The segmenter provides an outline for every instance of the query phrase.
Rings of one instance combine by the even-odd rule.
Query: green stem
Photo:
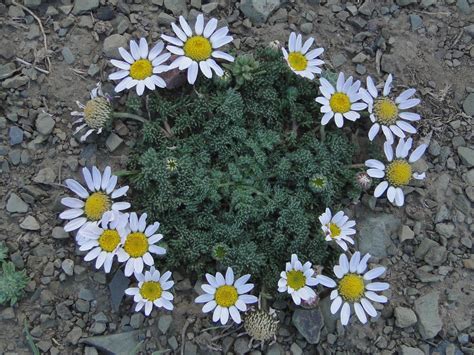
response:
[[[117,118],[130,119],[134,120],[144,123],[150,122],[148,120],[138,115],[133,114],[129,113],[119,112],[114,112],[113,115],[114,118]]]
[[[321,142],[324,142],[325,140],[326,135],[325,132],[325,125],[322,125],[321,123],[320,128],[320,136]]]

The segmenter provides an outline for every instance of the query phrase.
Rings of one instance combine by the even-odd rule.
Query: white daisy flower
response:
[[[378,133],[381,128],[388,142],[393,143],[395,135],[401,138],[405,138],[405,132],[413,134],[416,133],[416,128],[406,121],[417,121],[421,119],[420,114],[404,111],[416,106],[420,103],[420,99],[412,98],[416,91],[415,89],[411,88],[404,91],[396,98],[390,95],[393,77],[389,74],[383,88],[382,95],[380,95],[371,77],[367,76],[367,89],[363,88],[360,89],[360,94],[362,98],[368,105],[368,110],[370,114],[370,118],[373,124],[368,134],[370,140],[372,141]]]
[[[412,146],[412,137],[406,140],[400,139],[395,151],[395,160],[392,145],[387,140],[384,144],[384,151],[388,162],[387,166],[380,161],[373,159],[366,160],[365,164],[368,168],[367,173],[370,177],[383,179],[385,180],[377,185],[374,191],[374,196],[378,199],[387,189],[387,198],[393,204],[399,207],[403,206],[404,202],[404,194],[402,187],[408,185],[412,177],[418,180],[425,179],[425,173],[419,174],[412,171],[412,164],[421,158],[427,148],[427,144],[422,144],[415,149],[408,158],[409,152]]]
[[[291,262],[286,262],[286,270],[281,272],[281,277],[278,283],[278,292],[286,292],[291,295],[293,300],[296,305],[300,305],[302,300],[307,301],[317,296],[316,294],[310,286],[316,286],[318,281],[313,277],[314,273],[311,262],[307,261],[304,265],[299,261],[296,254],[291,254]]]
[[[314,38],[310,37],[302,44],[302,35],[291,32],[289,39],[289,52],[282,46],[282,50],[284,57],[292,71],[298,75],[312,80],[315,78],[314,74],[321,74],[321,70],[320,66],[325,62],[317,58],[319,56],[324,52],[324,48],[316,48],[310,51],[309,50],[314,41]]]
[[[340,72],[337,81],[336,87],[335,89],[327,79],[321,77],[319,89],[323,96],[318,97],[314,100],[322,105],[320,111],[324,114],[321,120],[321,124],[325,125],[334,117],[335,122],[337,127],[341,128],[343,126],[345,118],[351,121],[355,121],[360,118],[360,114],[357,111],[363,110],[368,107],[366,103],[358,102],[362,99],[359,93],[360,81],[358,80],[354,82],[352,76],[345,80],[344,73]]]
[[[109,75],[109,80],[121,80],[119,84],[115,87],[115,91],[119,92],[136,86],[136,93],[140,96],[144,93],[145,87],[151,90],[155,90],[155,87],[166,88],[166,82],[160,76],[156,75],[168,70],[168,66],[162,64],[170,58],[171,54],[167,52],[163,53],[164,43],[160,40],[150,51],[147,42],[145,38],[141,38],[138,45],[134,40],[130,40],[130,49],[131,53],[122,47],[118,49],[120,54],[125,61],[112,59],[111,63],[120,70]]]
[[[149,271],[143,273],[135,273],[135,277],[139,282],[137,287],[132,287],[125,290],[126,295],[134,296],[134,301],[137,303],[134,311],[139,312],[144,306],[144,311],[146,316],[150,315],[154,305],[159,308],[164,308],[171,311],[174,308],[172,302],[174,297],[172,293],[168,291],[174,285],[173,281],[168,279],[171,277],[172,273],[168,271],[162,274],[152,266],[151,266]]]
[[[187,69],[187,79],[190,84],[194,84],[198,74],[198,68],[208,78],[212,78],[212,70],[217,76],[221,77],[224,73],[223,69],[216,63],[215,59],[222,59],[230,62],[234,62],[234,57],[224,52],[217,49],[232,41],[233,37],[228,35],[228,27],[222,27],[216,31],[218,20],[212,17],[205,25],[203,14],[198,14],[193,31],[183,16],[179,16],[180,27],[174,23],[171,24],[173,30],[177,37],[162,35],[163,39],[171,44],[165,47],[172,53],[178,56],[170,65],[170,69],[179,68],[179,70],[183,70]]]
[[[81,233],[82,238],[78,242],[80,251],[89,251],[84,258],[85,261],[90,261],[96,259],[95,268],[99,269],[103,266],[106,273],[109,273],[117,250],[120,244],[121,240],[118,229],[125,226],[128,222],[128,214],[123,214],[117,211],[110,211],[105,213],[102,219],[99,223],[95,222],[89,222],[82,228]]]
[[[203,284],[201,287],[205,293],[197,297],[195,303],[206,303],[201,310],[205,313],[213,311],[213,322],[220,321],[223,326],[228,322],[229,316],[233,319],[235,323],[240,324],[241,320],[240,312],[245,312],[247,309],[247,304],[257,303],[258,299],[256,296],[246,294],[254,288],[254,284],[250,283],[246,283],[249,279],[251,275],[247,274],[242,276],[234,281],[234,273],[232,268],[228,267],[226,272],[225,277],[218,271],[215,276],[208,274],[205,275],[209,284]]]
[[[330,295],[332,302],[330,309],[332,314],[337,313],[341,307],[340,317],[342,325],[347,325],[349,321],[351,313],[351,305],[362,324],[367,323],[367,314],[372,317],[376,316],[377,312],[369,300],[381,303],[385,303],[388,301],[386,296],[380,295],[374,292],[387,290],[389,287],[389,283],[379,282],[372,282],[386,271],[385,267],[378,267],[366,272],[368,260],[371,254],[367,254],[361,258],[361,253],[356,251],[349,262],[346,254],[341,254],[339,258],[339,265],[335,265],[333,271],[336,276],[339,280],[335,281],[327,276],[319,275],[316,278],[318,282],[327,287],[331,288],[335,288]]]
[[[345,251],[347,251],[347,242],[354,245],[354,240],[349,236],[355,234],[356,230],[353,228],[356,224],[354,220],[349,220],[349,217],[345,215],[343,211],[337,212],[333,217],[331,210],[327,207],[325,211],[320,217],[319,215],[319,220],[322,225],[322,229],[326,236],[325,239],[327,241],[334,241]]]
[[[81,142],[85,141],[88,136],[95,131],[99,135],[107,125],[109,125],[112,118],[113,110],[110,100],[105,94],[104,96],[100,83],[97,83],[96,87],[89,93],[91,98],[85,105],[78,101],[75,102],[82,111],[75,111],[71,112],[71,116],[79,116],[80,118],[73,122],[73,125],[79,124],[73,133],[74,135],[85,128],[87,128],[86,132],[81,136],[80,140]]]
[[[128,277],[134,273],[141,273],[145,264],[149,266],[154,266],[154,260],[151,254],[162,255],[166,254],[166,250],[162,247],[154,245],[163,238],[163,234],[155,234],[161,224],[158,221],[151,225],[146,225],[147,214],[143,213],[139,219],[135,212],[131,212],[129,218],[129,224],[124,228],[120,228],[119,231],[121,238],[121,246],[117,252],[119,262],[126,262],[124,275]]]
[[[97,222],[101,220],[105,212],[113,210],[120,211],[130,208],[130,203],[126,202],[114,202],[113,200],[121,197],[127,194],[129,186],[124,186],[116,189],[117,180],[117,176],[111,174],[111,169],[108,165],[104,170],[102,175],[95,165],[91,170],[85,167],[81,170],[86,183],[87,189],[83,187],[80,183],[72,179],[65,180],[66,186],[80,198],[70,197],[62,198],[61,203],[69,208],[60,214],[59,218],[70,221],[63,228],[67,232],[78,230],[88,222]]]

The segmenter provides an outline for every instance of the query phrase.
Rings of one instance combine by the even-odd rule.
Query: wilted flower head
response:
[[[257,310],[248,313],[244,318],[244,326],[245,330],[249,335],[252,339],[263,342],[267,341],[275,337],[278,329],[278,320],[269,312],[262,310]]]
[[[358,172],[355,177],[357,185],[363,190],[365,191],[369,189],[371,187],[372,183],[372,178],[365,172]]]
[[[316,192],[320,192],[326,189],[326,188],[328,184],[327,178],[323,175],[321,174],[317,174],[309,180],[309,185],[312,190]]]
[[[229,252],[229,248],[226,244],[222,243],[219,243],[214,246],[212,253],[213,258],[217,261],[222,261],[228,253]]]

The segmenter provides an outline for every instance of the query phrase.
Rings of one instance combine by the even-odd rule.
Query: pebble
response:
[[[216,2],[210,2],[212,3],[203,4],[201,8],[203,13],[208,14],[212,13],[212,12],[218,8],[218,3]]]
[[[166,9],[172,12],[175,16],[187,14],[188,12],[187,7],[186,0],[164,0],[164,5]]]
[[[465,15],[470,15],[471,13],[471,9],[469,4],[467,0],[457,0],[456,4],[459,11]]]
[[[65,62],[70,65],[74,63],[75,59],[75,57],[73,53],[72,52],[69,47],[64,47],[61,52],[61,53],[63,57]]]
[[[321,313],[319,309],[313,309],[309,310],[301,309],[297,309],[293,312],[292,319],[292,323],[296,328],[300,334],[304,337],[307,342],[311,344],[315,344],[319,343],[321,330],[324,324],[324,321]]]
[[[40,226],[37,220],[32,216],[27,216],[20,225],[21,228],[26,230],[35,231],[40,230]]]
[[[28,206],[17,194],[13,193],[11,193],[6,205],[6,210],[11,213],[26,213],[28,210]]]
[[[464,99],[463,104],[463,109],[466,114],[470,116],[474,116],[474,93],[471,93]]]
[[[53,184],[56,179],[56,174],[52,168],[47,167],[40,170],[36,176],[33,179],[34,182],[40,184]]]
[[[75,15],[79,15],[90,11],[95,9],[99,7],[99,0],[82,0],[78,1],[74,1],[74,6],[71,12]]]
[[[76,310],[82,313],[88,313],[90,309],[90,305],[89,302],[84,300],[78,299],[75,303]]]
[[[401,345],[399,353],[401,355],[424,355],[424,352],[418,348],[405,346],[406,345]]]
[[[13,89],[17,89],[25,85],[29,82],[30,79],[28,77],[20,75],[18,75],[11,78],[9,78],[5,79],[2,83],[2,87],[6,89],[10,88]]]
[[[459,148],[458,146],[457,152],[463,164],[467,166],[468,167],[473,167],[474,165],[474,149],[472,149],[468,147],[464,147],[460,146]]]
[[[65,231],[63,227],[62,227],[56,226],[58,227],[54,227],[52,231],[52,237],[55,239],[69,239],[69,233]]]
[[[403,241],[414,239],[415,235],[415,234],[411,229],[410,227],[403,225],[405,226],[402,226],[399,236],[400,242],[405,242]]]
[[[442,321],[439,315],[438,305],[439,301],[439,293],[435,291],[427,294],[417,299],[414,304],[415,311],[418,317],[418,329],[423,339],[430,339],[434,337],[438,334],[442,327]]]
[[[113,34],[105,38],[103,42],[103,52],[106,57],[110,58],[121,59],[120,53],[118,52],[118,48],[121,47],[127,48],[128,46],[128,42],[126,38],[122,35],[118,34]]]
[[[398,327],[403,328],[410,327],[416,324],[417,320],[416,314],[410,308],[402,307],[396,307],[394,311],[395,321],[395,323]]]
[[[301,32],[308,35],[309,34],[313,31],[313,24],[309,22],[308,23],[304,23],[300,26]]]
[[[62,262],[61,266],[66,275],[71,276],[73,275],[74,271],[74,261],[70,259],[66,259]]]
[[[416,31],[418,29],[423,27],[423,21],[421,17],[418,15],[413,14],[409,15],[410,22],[412,31]]]
[[[240,10],[244,15],[246,17],[250,19],[254,25],[260,25],[266,22],[271,13],[278,9],[281,5],[281,0],[267,0],[263,1],[259,0],[241,0],[240,6]]]
[[[123,142],[123,139],[119,136],[116,134],[112,132],[107,138],[105,143],[107,147],[110,152],[114,152]]]
[[[136,329],[140,328],[144,321],[144,317],[143,313],[135,313],[131,316],[130,321],[130,326],[135,329]]]
[[[171,325],[173,319],[171,315],[163,315],[159,318],[158,323],[158,327],[162,334],[166,334],[168,330]]]
[[[331,58],[332,64],[333,64],[335,68],[337,68],[343,65],[343,64],[347,62],[347,59],[343,54],[339,53],[337,54]]]
[[[11,146],[13,146],[19,144],[23,142],[24,133],[23,130],[16,126],[12,126],[9,130],[9,141]]]

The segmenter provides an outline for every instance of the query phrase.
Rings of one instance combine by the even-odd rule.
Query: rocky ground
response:
[[[116,168],[123,168],[128,151],[135,141],[133,123],[116,122],[114,133],[82,145],[72,134],[70,111],[75,109],[75,100],[86,100],[88,91],[99,81],[105,81],[109,71],[107,59],[117,55],[117,46],[127,46],[127,39],[144,35],[155,41],[181,13],[191,20],[201,11],[228,24],[235,39],[232,45],[238,50],[248,51],[276,39],[284,43],[293,29],[314,37],[326,50],[324,58],[331,71],[342,70],[363,78],[368,73],[379,79],[389,71],[396,76],[398,88],[416,87],[422,100],[420,137],[430,141],[429,152],[416,164],[427,173],[427,179],[410,186],[405,208],[396,209],[367,195],[348,209],[358,222],[359,249],[375,256],[372,262],[388,266],[386,280],[390,282],[389,303],[371,323],[363,327],[357,322],[346,329],[330,316],[327,299],[316,310],[289,312],[293,307],[286,302],[275,302],[272,306],[279,311],[280,325],[276,343],[262,350],[254,349],[251,354],[314,354],[318,353],[357,354],[473,354],[474,255],[473,250],[474,155],[472,135],[474,107],[474,0],[400,0],[392,1],[290,0],[192,1],[178,0],[22,0],[36,16],[7,0],[0,2],[0,211],[0,240],[7,244],[12,262],[31,277],[25,298],[15,307],[0,307],[0,354],[31,354],[23,332],[26,326],[40,352],[47,354],[95,354],[102,349],[121,354],[140,353],[211,353],[242,354],[248,352],[249,337],[237,328],[215,328],[193,303],[198,285],[175,272],[177,297],[173,314],[155,313],[146,320],[142,313],[133,314],[130,299],[120,305],[119,293],[129,282],[119,274],[111,281],[84,262],[71,237],[62,230],[57,214],[61,209],[58,201],[66,193],[62,181],[68,177],[79,177],[80,166],[106,160]]]

